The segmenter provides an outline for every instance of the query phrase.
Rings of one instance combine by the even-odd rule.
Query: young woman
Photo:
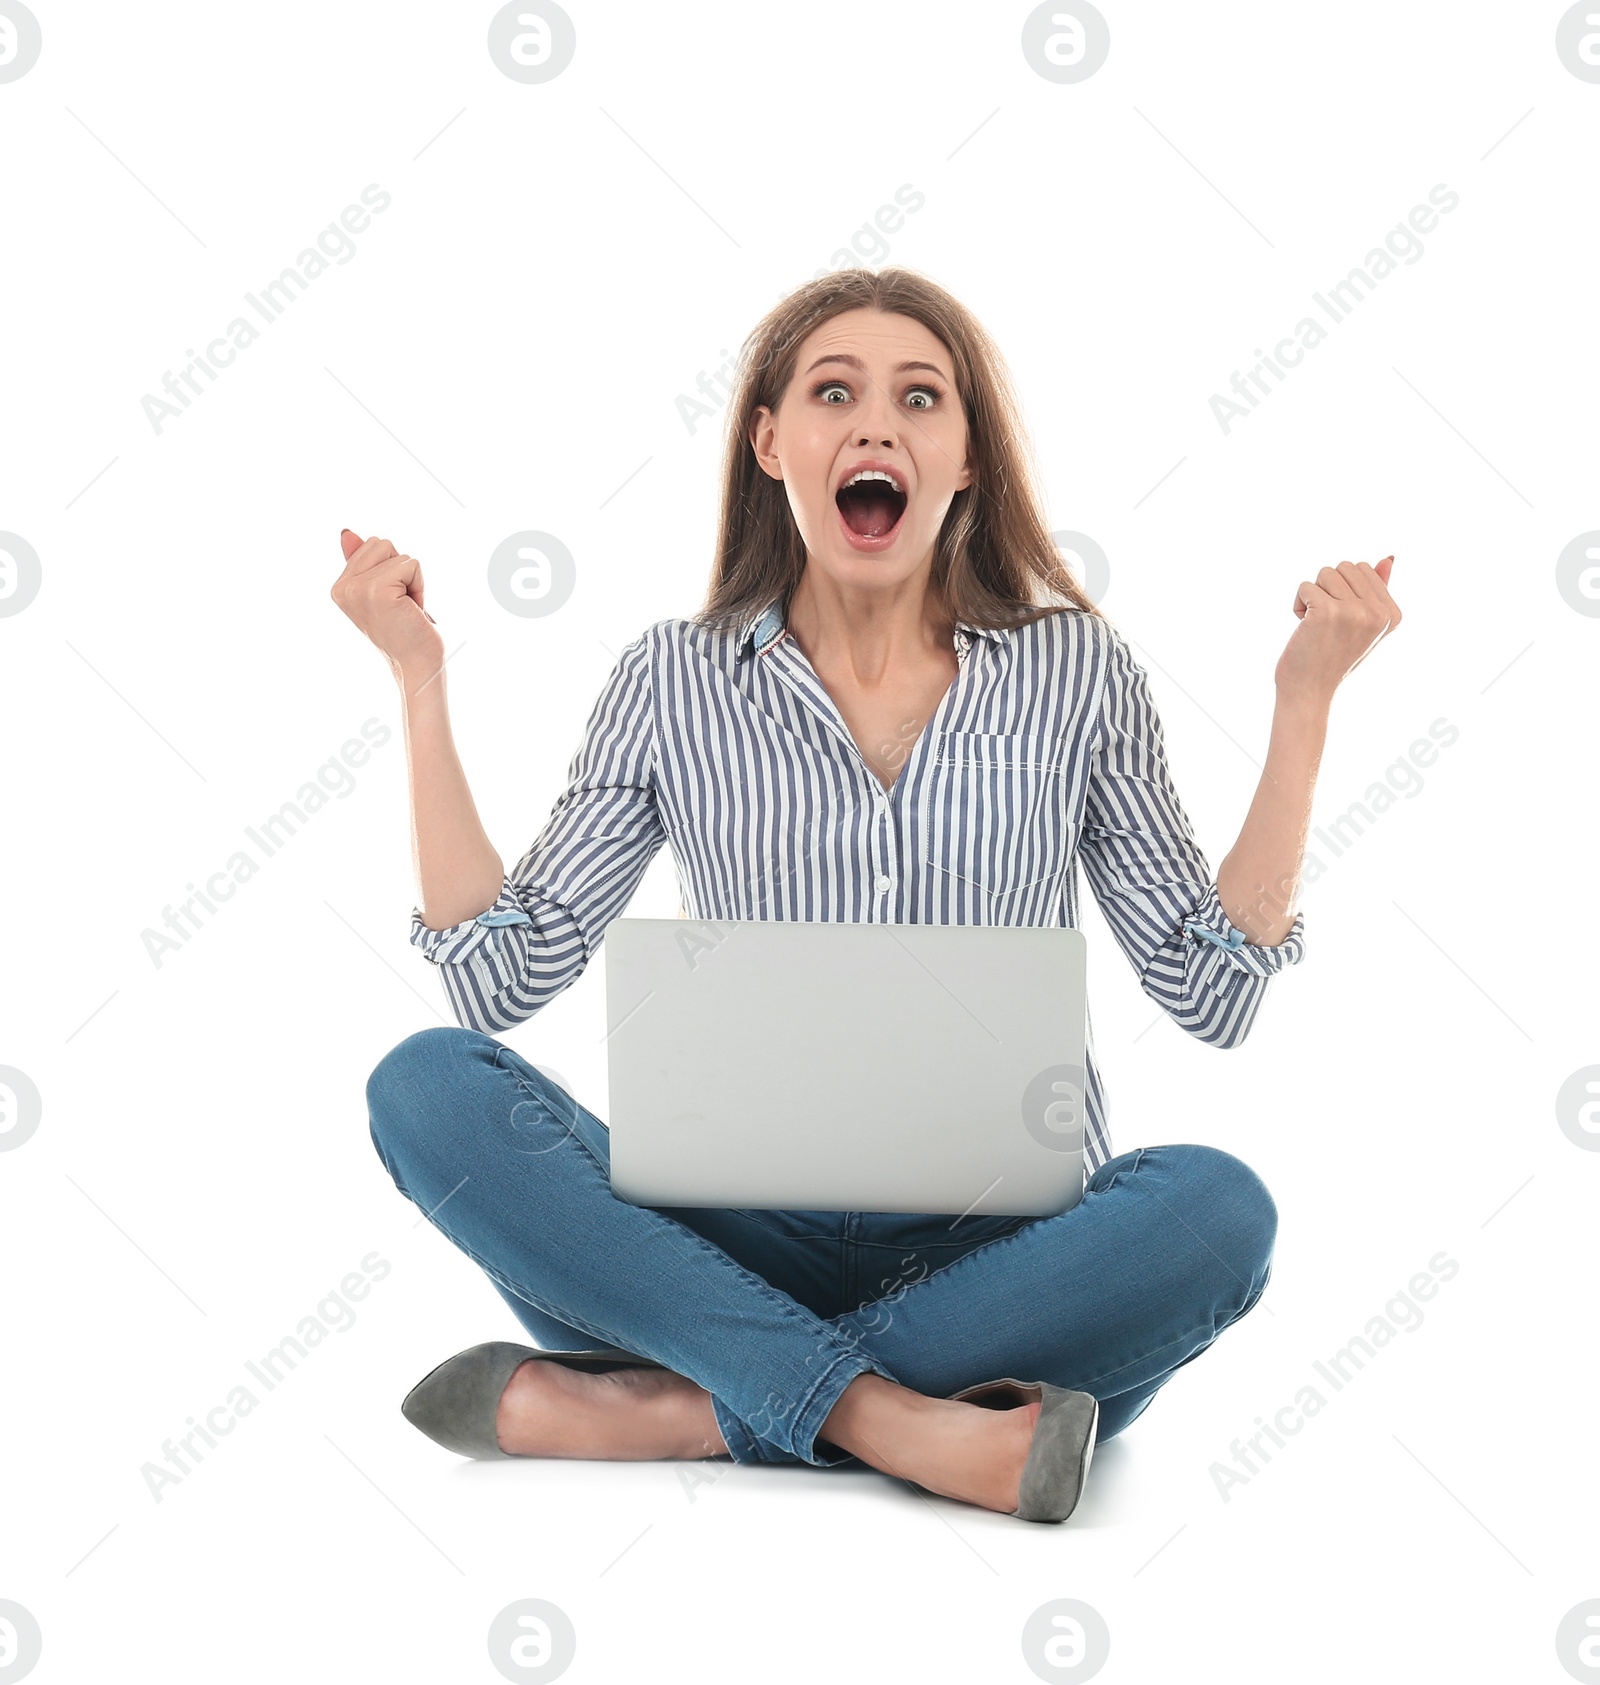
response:
[[[671,845],[691,918],[1078,925],[1078,862],[1143,988],[1185,1031],[1222,1048],[1244,1039],[1274,973],[1302,957],[1302,915],[1292,912],[1331,697],[1343,678],[1400,619],[1382,563],[1340,563],[1299,584],[1263,775],[1236,843],[1213,878],[1173,786],[1146,676],[1126,642],[1062,569],[1033,490],[1009,382],[993,343],[957,300],[912,271],[832,273],[784,298],[747,340],[729,415],[720,531],[709,595],[696,618],[658,621],[628,645],[601,693],[548,824],[509,875],[481,825],[451,738],[441,638],[425,608],[418,560],[348,531],[334,600],[388,658],[402,693],[420,900],[410,938],[438,968],[459,1026],[409,1035],[378,1064],[367,1087],[373,1143],[399,1189],[486,1272],[538,1348],[500,1340],[467,1349],[422,1379],[402,1408],[423,1431],[462,1455],[869,1464],[929,1491],[1027,1519],[1062,1520],[1078,1501],[1093,1446],[1126,1428],[1169,1377],[1254,1306],[1268,1280],[1277,1213],[1262,1181],[1236,1157],[1202,1144],[1150,1146],[1113,1156],[1090,1039],[1083,1200],[1049,1218],[633,1207],[611,1195],[605,1126],[494,1035],[525,1020],[578,978],[663,842]]]

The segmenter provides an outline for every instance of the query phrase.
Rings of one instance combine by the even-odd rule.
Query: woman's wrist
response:
[[[1292,762],[1303,759],[1310,762],[1313,782],[1325,746],[1330,722],[1332,694],[1295,688],[1279,688],[1269,734],[1269,760],[1287,752]]]
[[[1276,707],[1281,715],[1314,724],[1326,724],[1330,714],[1333,692],[1309,688],[1302,683],[1279,683],[1276,687]]]
[[[428,671],[405,665],[391,658],[390,665],[407,712],[445,711],[447,707],[445,671],[442,664]]]

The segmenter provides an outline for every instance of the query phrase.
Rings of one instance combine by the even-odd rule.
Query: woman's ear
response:
[[[749,437],[753,451],[760,466],[771,478],[782,481],[784,477],[779,459],[774,449],[775,437],[775,426],[772,412],[767,405],[759,405],[751,418]]]

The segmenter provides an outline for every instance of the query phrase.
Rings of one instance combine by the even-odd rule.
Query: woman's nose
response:
[[[860,419],[856,442],[859,448],[877,445],[891,449],[898,443],[898,425],[891,406],[886,402],[869,401],[864,407],[864,413]]]
[[[876,382],[870,380],[866,382],[858,413],[856,441],[858,448],[876,445],[891,448],[898,442],[899,422],[891,394]]]

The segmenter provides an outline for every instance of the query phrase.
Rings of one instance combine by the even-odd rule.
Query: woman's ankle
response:
[[[852,1380],[824,1422],[818,1436],[884,1471],[947,1496],[988,1508],[1011,1512],[1017,1506],[1019,1481],[1040,1407],[1036,1403],[1013,1411],[990,1411],[971,1404],[923,1395],[870,1373]]]
[[[506,1386],[497,1415],[497,1435],[503,1449],[521,1455],[598,1460],[694,1460],[727,1453],[708,1393],[687,1378],[657,1370],[593,1372],[560,1365],[531,1361],[520,1366]]]
[[[894,1446],[913,1425],[918,1412],[934,1401],[874,1372],[862,1372],[849,1383],[818,1430],[816,1437],[887,1472],[896,1472],[890,1465]]]

